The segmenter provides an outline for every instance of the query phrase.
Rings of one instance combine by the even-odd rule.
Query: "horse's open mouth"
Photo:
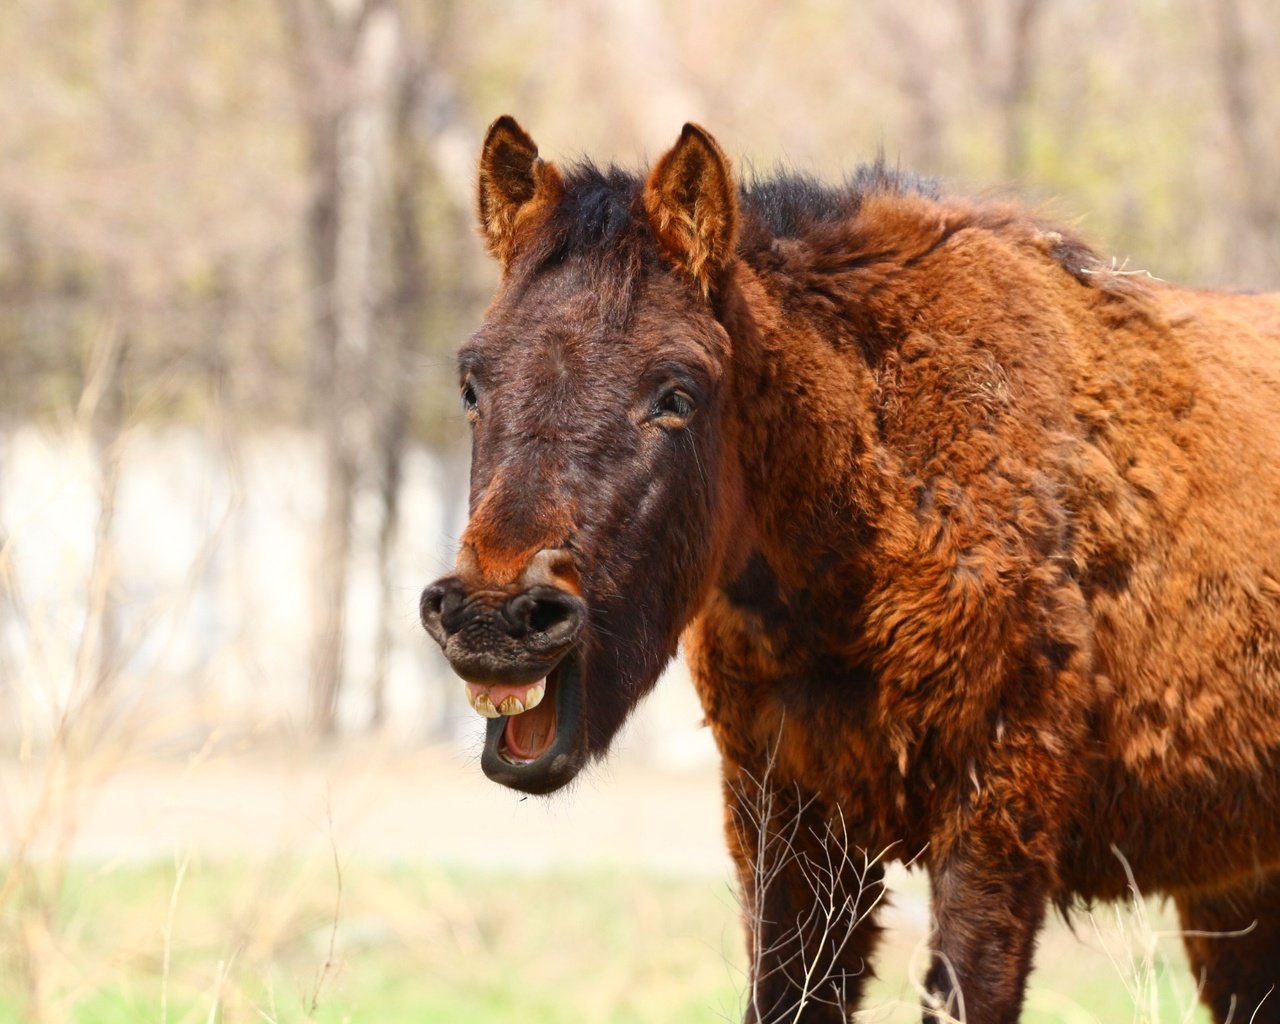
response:
[[[481,765],[486,775],[498,783],[529,793],[548,793],[566,784],[577,774],[585,760],[582,724],[584,657],[580,646],[568,652],[543,680],[524,685],[468,683],[468,695],[474,709],[489,719]]]

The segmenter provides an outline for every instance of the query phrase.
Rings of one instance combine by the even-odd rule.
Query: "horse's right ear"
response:
[[[676,145],[654,166],[644,189],[643,201],[653,231],[663,252],[676,268],[690,274],[706,291],[714,275],[733,257],[736,242],[738,215],[736,192],[728,160],[711,135],[695,124],[687,123]]]
[[[534,200],[555,200],[563,191],[563,183],[557,168],[539,158],[536,144],[513,117],[505,115],[493,122],[486,135],[481,154],[479,168],[478,209],[480,227],[490,253],[500,260],[505,267],[511,260],[517,225],[522,215],[535,206]]]

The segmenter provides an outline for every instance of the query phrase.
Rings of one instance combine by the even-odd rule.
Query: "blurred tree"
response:
[[[323,512],[313,578],[312,653],[310,684],[310,723],[320,736],[334,733],[344,670],[345,605],[353,550],[353,512],[361,462],[374,451],[374,428],[370,401],[375,307],[377,302],[376,239],[379,228],[378,191],[387,176],[389,109],[396,63],[400,60],[401,22],[390,0],[278,0],[294,46],[294,68],[312,181],[312,195],[308,221],[314,304],[311,415],[322,441],[325,487]]]
[[[1264,26],[1270,19],[1271,33],[1252,34],[1244,0],[1217,0],[1213,7],[1217,31],[1217,68],[1228,147],[1233,170],[1228,185],[1234,194],[1240,228],[1234,248],[1244,264],[1243,270],[1256,285],[1280,277],[1280,191],[1276,185],[1280,170],[1274,147],[1280,128],[1280,118],[1272,106],[1262,101],[1260,57],[1264,52],[1275,62],[1280,36],[1275,30],[1274,13],[1264,16]],[[1269,53],[1258,43],[1271,42]]]
[[[92,338],[78,414],[93,447],[99,505],[87,591],[86,617],[77,658],[76,696],[104,701],[120,667],[121,658],[116,589],[115,517],[119,486],[121,449],[126,419],[125,376],[130,344],[132,285],[130,264],[112,251],[98,279],[102,292],[98,306],[107,314]],[[130,144],[128,125],[131,74],[138,31],[136,0],[114,0],[110,8],[108,41],[103,57],[101,85],[105,106],[105,141],[113,159],[123,159]]]
[[[400,617],[392,572],[399,538],[405,451],[410,427],[411,366],[427,335],[429,275],[427,248],[422,235],[424,189],[430,173],[419,130],[424,91],[427,87],[426,67],[430,59],[423,37],[406,33],[404,55],[398,66],[394,88],[390,195],[387,206],[390,247],[390,292],[385,311],[384,350],[376,364],[379,418],[377,429],[380,511],[376,557],[378,584],[378,601],[373,674],[370,683],[370,727],[382,728],[387,718],[386,692],[394,640],[394,624]]]
[[[1037,28],[1049,4],[1044,0],[995,0],[995,4],[982,0],[958,0],[963,36],[975,81],[980,83],[985,95],[985,104],[998,118],[1003,173],[1010,182],[1020,180],[1028,170],[1028,118],[1035,74],[1041,63],[1037,59]]]
[[[377,724],[393,716],[398,695],[387,679],[408,650],[425,659],[415,630],[407,551],[447,551],[449,526],[424,539],[400,493],[431,460],[407,460],[415,448],[449,467],[448,515],[465,497],[464,442],[448,354],[475,322],[496,276],[472,233],[474,159],[485,125],[502,111],[519,115],[550,157],[568,161],[581,151],[638,164],[670,144],[684,119],[703,119],[744,169],[786,164],[836,179],[883,148],[888,160],[944,175],[955,190],[1010,183],[1085,218],[1080,230],[1133,267],[1202,284],[1275,287],[1280,281],[1280,132],[1270,97],[1280,91],[1280,52],[1271,0],[1156,0],[1131,6],[1100,0],[918,0],[917,4],[747,0],[521,3],[504,0],[276,0],[275,5],[201,4],[183,0],[14,0],[0,5],[0,73],[6,96],[0,149],[0,443],[35,421],[90,453],[96,491],[78,572],[91,578],[70,639],[50,633],[49,652],[81,649],[82,687],[108,689],[113,669],[131,662],[148,625],[130,567],[116,564],[129,471],[124,444],[173,426],[198,427],[210,477],[245,458],[246,504],[253,505],[254,465],[244,454],[270,430],[297,444],[300,503],[278,530],[317,539],[315,569],[290,585],[305,593],[287,639],[253,614],[250,527],[229,528],[225,562],[246,566],[218,597],[217,619],[232,635],[225,661],[253,693],[277,687],[265,706],[298,705],[321,734],[334,730],[340,698]],[[225,669],[211,665],[187,687],[225,687]],[[319,449],[320,512],[307,500]],[[373,613],[345,616],[356,586]],[[25,542],[15,523],[2,522],[9,552]],[[34,613],[11,600],[10,623]]]

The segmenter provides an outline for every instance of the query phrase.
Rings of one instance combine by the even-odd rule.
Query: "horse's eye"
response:
[[[465,412],[469,418],[474,419],[478,412],[478,399],[474,385],[471,381],[467,381],[464,386],[462,392],[462,403]]]
[[[695,408],[692,400],[688,394],[678,389],[673,389],[664,393],[654,405],[651,414],[653,418],[662,421],[666,421],[672,425],[681,424],[692,416]]]

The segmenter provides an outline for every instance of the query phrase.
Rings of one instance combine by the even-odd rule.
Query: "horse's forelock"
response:
[[[565,174],[565,194],[524,242],[519,274],[526,288],[543,275],[572,262],[576,263],[604,318],[616,329],[626,329],[642,273],[647,262],[657,257],[653,240],[642,214],[639,199],[640,177],[613,166],[603,170],[587,162],[571,166]]]

